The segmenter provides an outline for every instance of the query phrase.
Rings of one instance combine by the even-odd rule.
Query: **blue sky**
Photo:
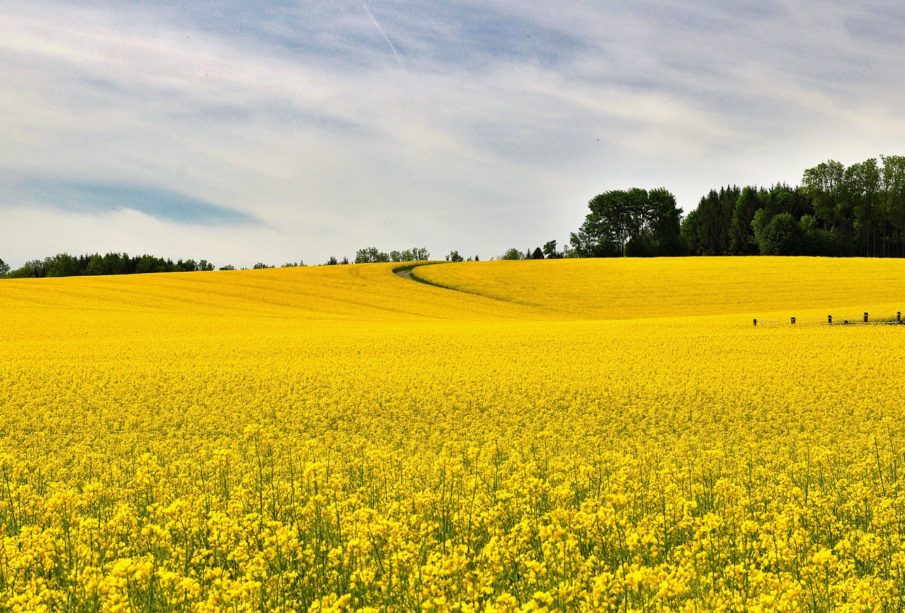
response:
[[[729,183],[799,182],[801,170],[829,157],[848,163],[887,153],[905,153],[905,88],[900,87],[905,61],[900,42],[905,9],[897,2],[596,2],[418,2],[371,0],[324,2],[54,2],[6,0],[0,23],[0,257],[12,264],[54,253],[113,250],[210,259],[219,264],[318,262],[373,244],[385,250],[426,245],[436,257],[452,249],[489,258],[513,246],[523,249],[557,238],[562,244],[583,219],[588,198],[610,188],[667,186],[688,211],[708,189]]]

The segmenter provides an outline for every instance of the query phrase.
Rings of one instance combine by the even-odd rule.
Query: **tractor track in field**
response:
[[[490,296],[477,292],[445,285],[426,280],[413,274],[414,269],[424,266],[430,266],[434,265],[445,264],[446,262],[438,261],[440,262],[430,262],[414,264],[409,264],[393,269],[393,273],[404,279],[441,289],[477,296],[487,299],[516,304],[515,302],[501,299]]]
[[[412,281],[435,287],[452,291],[459,291],[463,293],[473,293],[442,285],[431,282],[418,277],[413,274],[413,270],[419,267],[440,264],[445,262],[425,262],[427,263],[407,264],[393,269],[393,273],[402,278]],[[474,294],[478,295],[482,294]]]
[[[484,299],[522,307],[527,307],[531,309],[537,309],[537,306],[529,303],[500,298],[475,291],[445,285],[424,279],[413,274],[414,269],[421,267],[444,264],[449,262],[438,261],[413,264],[407,264],[393,269],[393,273],[402,278],[418,283],[441,289],[460,293],[479,297]]]

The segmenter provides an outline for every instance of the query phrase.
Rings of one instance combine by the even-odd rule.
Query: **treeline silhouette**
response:
[[[402,262],[422,261],[430,259],[430,253],[426,248],[422,247],[384,252],[375,247],[368,247],[357,250],[354,261],[354,263],[361,263]],[[338,264],[335,258],[331,257],[326,264]]]
[[[150,255],[130,256],[126,253],[89,254],[76,256],[64,253],[38,260],[30,260],[18,269],[4,271],[7,278],[28,278],[136,274],[148,273],[210,271],[215,267],[208,260],[180,259],[176,261]]]
[[[701,199],[697,207],[683,218],[672,194],[663,188],[648,191],[637,188],[604,192],[589,201],[589,213],[578,231],[570,235],[570,245],[562,254],[567,257],[659,256],[678,255],[802,255],[829,256],[905,257],[905,156],[882,156],[847,166],[832,159],[804,171],[801,185],[794,187],[780,183],[768,188],[753,186],[729,186],[711,191]]]
[[[709,192],[682,222],[681,237],[687,253],[694,255],[745,255],[749,254],[890,257],[905,257],[905,156],[881,156],[880,162],[875,157],[847,167],[832,159],[804,171],[801,186],[792,187],[780,183],[769,188],[728,186]]]

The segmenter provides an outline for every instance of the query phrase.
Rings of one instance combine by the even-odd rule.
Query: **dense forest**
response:
[[[666,189],[603,192],[588,203],[590,211],[579,231],[571,235],[569,255],[584,257],[667,255],[795,255],[905,257],[905,156],[883,156],[848,166],[831,160],[804,171],[801,185],[793,187],[781,183],[768,188],[753,186],[729,186],[711,191],[701,199],[697,207],[682,219],[673,196]]]
[[[905,257],[905,156],[884,156],[848,166],[831,160],[804,171],[802,185],[795,187],[779,184],[769,188],[731,186],[712,191],[702,198],[697,208],[686,216],[681,227],[682,240],[688,253],[694,255],[743,255],[747,254]]]

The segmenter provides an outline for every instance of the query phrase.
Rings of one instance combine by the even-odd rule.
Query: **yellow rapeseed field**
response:
[[[892,259],[784,257],[732,258],[701,258],[691,261],[681,258],[654,258],[479,262],[466,265],[420,267],[413,273],[420,279],[440,285],[558,313],[563,317],[593,319],[635,319],[639,318],[756,313],[775,311],[787,313],[863,306],[867,308],[888,303],[899,304],[905,299],[905,261]]]
[[[889,317],[905,306],[905,262],[887,260],[689,258],[440,264],[416,268],[413,275],[459,292],[398,277],[388,264],[116,277],[0,280],[0,608],[14,610],[412,610],[508,611],[519,610],[902,610],[905,606],[905,480],[905,326],[817,326],[824,318]]]

